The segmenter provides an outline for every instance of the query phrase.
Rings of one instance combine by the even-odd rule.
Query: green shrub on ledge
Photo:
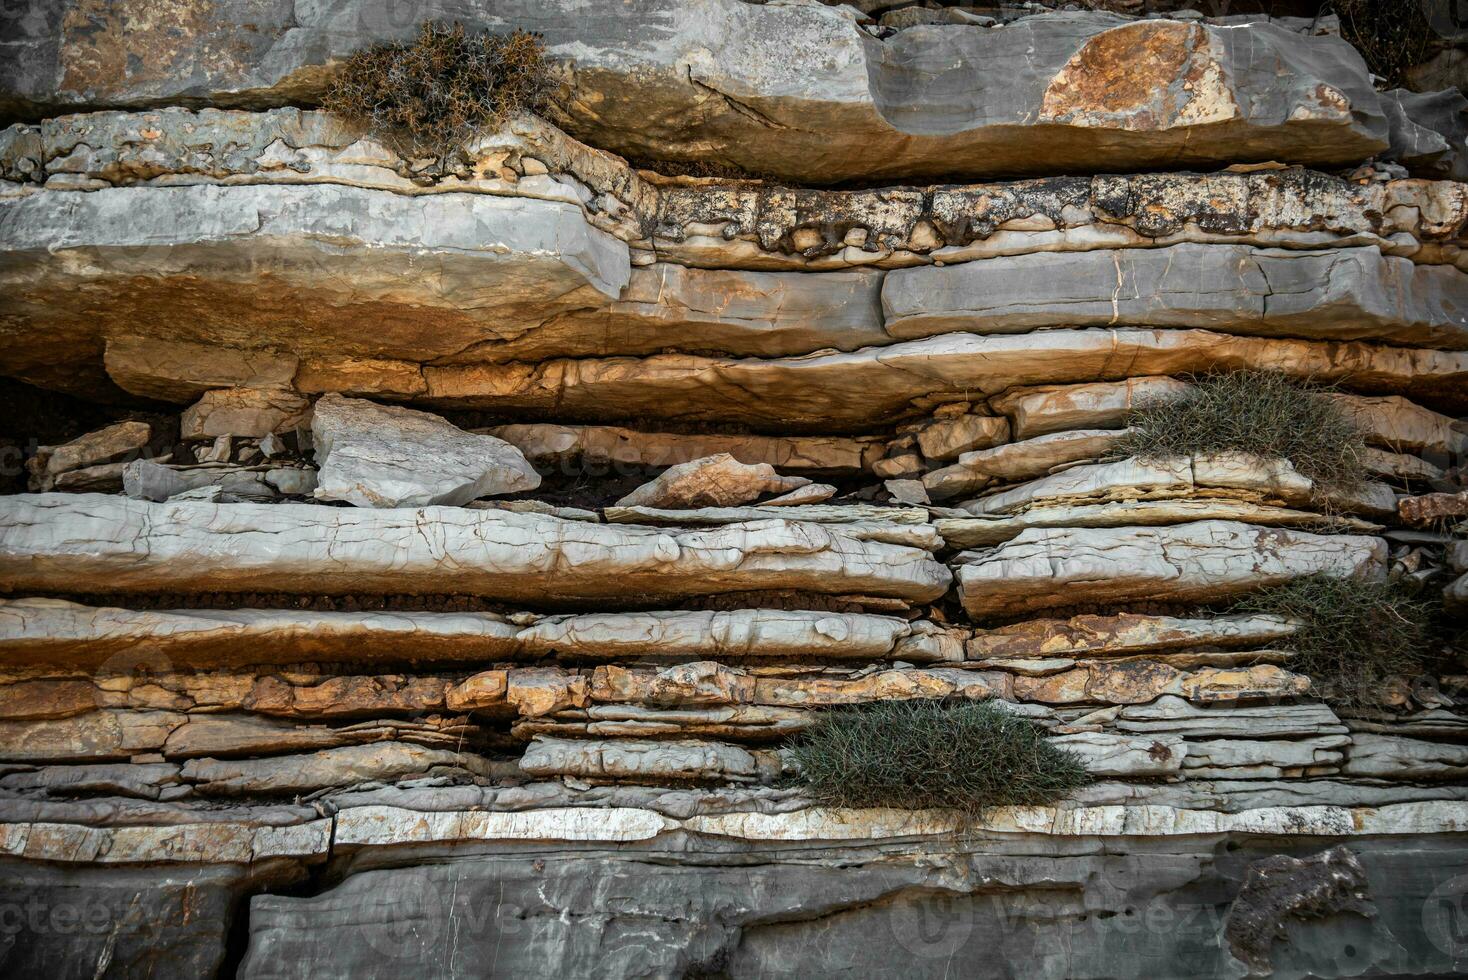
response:
[[[793,754],[811,798],[820,804],[833,807],[954,808],[972,815],[994,806],[1042,805],[1054,802],[1090,780],[1083,764],[1072,754],[1056,748],[1037,725],[992,703],[915,700],[880,702],[826,713],[793,745]]]
[[[1312,678],[1312,694],[1345,707],[1379,705],[1384,692],[1394,681],[1411,678],[1420,673],[1437,637],[1433,604],[1414,597],[1407,587],[1398,583],[1371,583],[1325,576],[1310,576],[1245,597],[1234,606],[1234,611],[1278,615],[1299,620],[1302,624],[1284,645],[1295,653],[1287,668]]]
[[[1278,373],[1240,371],[1191,378],[1192,389],[1177,397],[1144,401],[1129,414],[1126,424],[1133,430],[1120,440],[1116,451],[1146,460],[1233,451],[1286,460],[1323,490],[1357,487],[1366,479],[1364,434],[1344,407],[1321,390]]]
[[[365,124],[374,135],[392,142],[400,152],[427,153],[441,157],[483,129],[494,128],[515,112],[540,110],[553,87],[543,59],[544,48],[538,35],[518,30],[506,35],[468,34],[461,24],[425,23],[413,44],[379,44],[352,54],[336,74],[322,105],[325,109]]]

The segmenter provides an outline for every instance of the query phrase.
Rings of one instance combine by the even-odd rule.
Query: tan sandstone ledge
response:
[[[309,505],[154,503],[107,495],[38,494],[0,497],[0,591],[89,592],[143,592],[254,591],[326,594],[471,594],[510,601],[556,604],[595,600],[650,605],[658,599],[754,590],[796,590],[932,601],[946,592],[952,575],[924,550],[862,539],[833,526],[774,519],[693,531],[599,524],[505,511],[442,507],[367,510]]]
[[[323,860],[332,851],[370,849],[408,845],[508,841],[636,842],[676,832],[753,841],[867,841],[971,834],[1071,837],[1156,837],[1216,834],[1323,837],[1468,833],[1468,802],[1426,801],[1371,807],[1309,806],[1260,808],[1231,813],[1153,805],[1125,806],[1002,808],[971,824],[947,811],[809,809],[779,814],[739,813],[674,818],[641,808],[554,808],[517,812],[455,811],[423,812],[387,806],[368,806],[343,810],[333,818],[275,827],[223,822],[161,826],[96,827],[74,824],[31,822],[0,824],[0,853],[29,860],[100,864],[159,863],[203,864],[248,863],[274,857]]]

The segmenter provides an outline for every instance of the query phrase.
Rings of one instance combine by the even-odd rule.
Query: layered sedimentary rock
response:
[[[445,4],[64,2],[0,13],[0,159],[0,401],[16,409],[1,437],[0,640],[0,873],[24,915],[1,923],[0,960],[16,975],[460,976],[464,971],[554,976],[981,975],[1069,976],[1444,975],[1468,970],[1455,926],[1468,821],[1468,720],[1459,619],[1468,606],[1463,494],[1468,402],[1468,201],[1457,94],[1381,92],[1331,16],[1258,18],[734,0]],[[913,811],[914,783],[881,808],[829,808],[793,748],[848,712],[936,701],[967,712],[983,701],[1080,763],[1088,781],[1038,806]],[[553,75],[544,117],[516,113],[431,157],[405,155],[403,137],[315,109],[352,51],[432,20],[543,31]],[[1137,450],[1135,410],[1189,394],[1206,374],[1271,370],[1328,392],[1362,436],[1355,479],[1315,480],[1305,457]],[[1309,613],[1270,614],[1269,590],[1311,582],[1392,586],[1438,612],[1418,670],[1343,691]],[[900,731],[886,761],[913,761]],[[97,928],[69,928],[79,902]]]

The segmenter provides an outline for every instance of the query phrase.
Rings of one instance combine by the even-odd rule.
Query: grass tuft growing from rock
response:
[[[1286,459],[1323,492],[1358,487],[1365,479],[1365,436],[1341,404],[1321,389],[1274,372],[1240,371],[1188,378],[1193,387],[1182,396],[1144,401],[1129,414],[1126,423],[1131,430],[1115,447],[1118,452],[1145,459],[1236,451],[1261,457]]]
[[[1245,597],[1234,605],[1234,611],[1277,615],[1299,620],[1302,624],[1285,645],[1295,652],[1288,669],[1311,677],[1313,695],[1342,706],[1379,706],[1388,689],[1419,674],[1430,655],[1437,635],[1434,604],[1417,598],[1401,583],[1371,583],[1325,576],[1310,576]]]
[[[974,816],[993,806],[1041,805],[1054,802],[1090,780],[1079,758],[1054,746],[1039,726],[992,703],[911,700],[879,702],[826,713],[792,746],[807,792],[820,804],[833,807],[954,808]]]
[[[513,114],[542,108],[553,86],[544,61],[544,49],[539,35],[517,30],[507,35],[469,34],[461,24],[425,23],[411,44],[382,43],[352,54],[337,73],[323,102],[323,108],[364,124],[374,135],[413,155],[431,154],[440,158],[483,129],[496,127]]]

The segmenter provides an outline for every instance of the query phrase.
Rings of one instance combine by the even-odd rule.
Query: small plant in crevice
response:
[[[1366,479],[1364,433],[1340,402],[1329,396],[1330,389],[1301,382],[1277,372],[1239,371],[1186,378],[1192,387],[1179,396],[1141,401],[1127,417],[1128,429],[1113,451],[1145,460],[1231,451],[1289,461],[1298,472],[1312,480],[1320,494],[1359,487]]]
[[[424,23],[412,44],[382,43],[352,54],[338,70],[323,101],[324,109],[362,123],[372,133],[406,154],[442,157],[483,129],[496,127],[516,112],[541,110],[553,88],[539,35],[517,30],[507,35],[471,34],[460,24]]]
[[[1277,615],[1297,620],[1301,625],[1284,645],[1294,653],[1287,668],[1311,678],[1313,694],[1335,704],[1354,707],[1379,705],[1389,685],[1415,677],[1433,657],[1439,637],[1436,604],[1417,597],[1407,585],[1397,582],[1374,583],[1319,575],[1300,579],[1244,597],[1232,606],[1232,611]]]
[[[881,701],[826,713],[791,746],[800,773],[799,780],[815,802],[831,807],[953,808],[975,817],[990,807],[1040,805],[1055,802],[1091,779],[1079,758],[1056,747],[1038,725],[991,702]]]

